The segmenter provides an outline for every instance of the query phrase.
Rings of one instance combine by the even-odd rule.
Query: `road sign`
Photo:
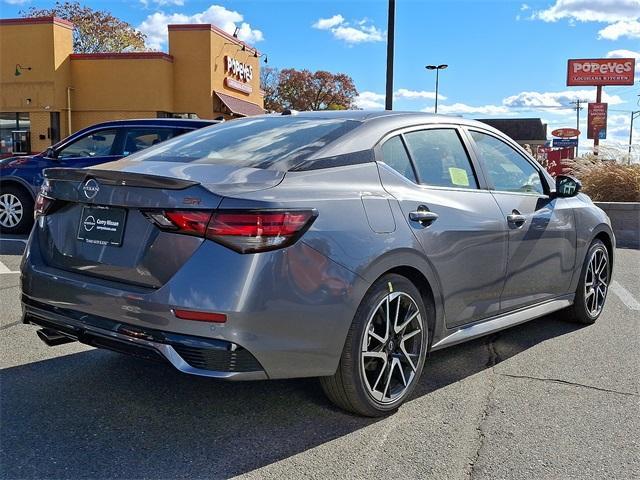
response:
[[[578,139],[576,138],[554,138],[552,144],[554,148],[568,148],[577,147],[578,145]]]
[[[580,135],[580,131],[578,129],[572,128],[558,128],[560,129],[556,129],[551,132],[552,136],[557,137],[567,138],[576,137]]]

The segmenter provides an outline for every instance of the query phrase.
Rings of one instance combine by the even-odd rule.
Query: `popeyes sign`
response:
[[[251,65],[243,63],[230,56],[225,56],[226,72],[228,76],[225,79],[225,85],[230,88],[248,94],[252,92],[252,87],[248,84],[253,78],[253,68]]]
[[[608,59],[568,59],[567,86],[592,86],[615,85],[634,85],[635,58],[610,58]]]

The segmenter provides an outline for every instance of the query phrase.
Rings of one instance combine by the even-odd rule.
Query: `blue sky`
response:
[[[441,72],[439,112],[472,117],[541,117],[553,128],[575,126],[575,113],[568,103],[577,98],[594,100],[595,87],[566,87],[566,62],[568,58],[592,58],[623,56],[640,57],[640,0],[551,0],[543,1],[421,0],[397,0],[396,20],[395,109],[432,111],[435,75],[423,68],[428,63],[446,63],[450,68]],[[214,23],[229,31],[240,26],[240,36],[267,54],[270,66],[316,69],[347,73],[352,76],[360,93],[359,104],[362,108],[382,108],[384,104],[387,0],[334,1],[222,0],[84,0],[85,5],[110,11],[145,32],[152,48],[166,49],[166,24],[171,23]],[[639,60],[634,87],[605,87],[605,101],[609,101],[608,145],[628,142],[630,111],[640,109],[640,64]],[[17,17],[20,9],[49,6],[54,2],[39,0],[0,0],[2,18]],[[634,143],[640,143],[640,124],[634,130]],[[580,139],[583,146],[591,144],[585,139]],[[586,120],[586,109],[580,115]]]

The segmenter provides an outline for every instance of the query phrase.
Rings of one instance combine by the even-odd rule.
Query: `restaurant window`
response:
[[[14,150],[14,139],[15,135],[13,132],[23,131],[30,132],[30,126],[29,113],[23,112],[0,112],[0,156],[5,156],[13,154]],[[20,145],[21,149],[29,147],[28,145]]]
[[[169,118],[192,119],[197,119],[199,118],[197,114],[193,113],[175,113],[163,111],[158,111],[157,114],[157,118]]]

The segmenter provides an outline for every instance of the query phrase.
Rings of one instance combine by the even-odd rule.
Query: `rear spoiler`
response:
[[[182,190],[200,184],[200,182],[169,177],[112,170],[86,169],[64,168],[57,167],[45,169],[43,173],[45,178],[52,180],[79,182],[84,182],[90,179],[94,179],[105,185],[159,188],[174,190]]]

